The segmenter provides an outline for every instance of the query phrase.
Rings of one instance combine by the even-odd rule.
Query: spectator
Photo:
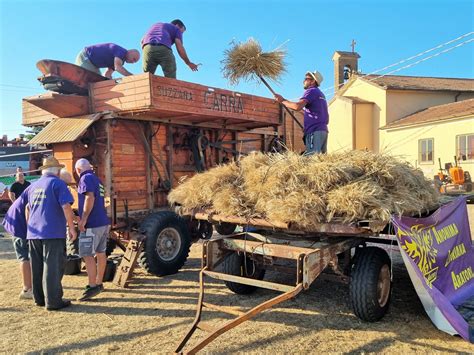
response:
[[[9,197],[12,202],[14,202],[17,198],[21,197],[20,196],[27,187],[30,186],[30,182],[26,181],[22,172],[17,172],[16,175],[16,181],[12,185],[9,192]]]

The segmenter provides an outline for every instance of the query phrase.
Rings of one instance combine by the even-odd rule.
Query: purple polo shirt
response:
[[[329,119],[328,108],[325,96],[318,87],[311,87],[306,90],[300,100],[303,99],[307,101],[307,103],[303,110],[304,110],[304,134],[310,134],[316,131],[324,131],[328,132],[328,127],[327,127]]]
[[[87,56],[92,63],[98,68],[107,68],[114,69],[114,58],[117,57],[124,61],[127,53],[127,50],[122,47],[112,43],[105,43],[101,44],[98,44],[85,47],[85,51]]]
[[[48,174],[42,176],[40,179],[31,184],[23,194],[27,196],[29,209],[30,209],[29,216],[27,234],[27,239],[57,239],[66,238],[66,220],[62,206],[74,202],[73,197],[67,187],[66,183],[54,175]]]
[[[27,235],[27,226],[25,214],[25,210],[27,202],[27,192],[21,194],[20,197],[15,200],[8,210],[5,216],[2,224],[7,232],[14,236],[19,238],[26,239]]]
[[[105,191],[104,187],[99,179],[90,169],[81,173],[80,176],[78,187],[79,216],[82,218],[83,210],[84,209],[85,195],[88,192],[94,192],[94,204],[85,226],[87,228],[94,228],[109,225],[110,223],[105,207],[105,200],[104,202]]]
[[[178,27],[172,24],[168,23],[155,23],[145,34],[141,41],[142,48],[147,44],[161,44],[171,49],[172,45],[174,44],[176,39],[183,41],[182,33]]]

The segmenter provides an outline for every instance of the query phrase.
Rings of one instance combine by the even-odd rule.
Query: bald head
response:
[[[137,63],[140,58],[140,53],[139,51],[135,49],[130,49],[132,50],[128,50],[126,55],[125,58],[125,62],[130,63]]]

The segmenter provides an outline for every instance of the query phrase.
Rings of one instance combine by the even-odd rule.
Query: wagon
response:
[[[324,270],[329,271],[332,276],[350,283],[350,297],[352,308],[356,316],[365,321],[373,322],[382,318],[388,310],[392,286],[391,259],[384,249],[373,245],[377,243],[390,245],[396,242],[394,238],[383,233],[387,232],[389,226],[384,223],[362,221],[352,224],[323,223],[308,231],[286,223],[275,223],[262,219],[246,219],[235,216],[225,216],[204,211],[186,211],[177,209],[183,221],[193,220],[205,226],[214,225],[223,232],[229,232],[228,236],[220,236],[204,241],[202,249],[202,267],[199,278],[200,289],[196,316],[189,330],[176,348],[176,352],[181,352],[197,329],[207,332],[207,336],[185,352],[194,353],[200,350],[220,335],[271,307],[296,296],[301,292],[307,289]],[[248,310],[241,310],[234,307],[219,306],[205,302],[205,281],[207,277],[224,281],[225,285],[235,294],[250,294],[258,288],[262,288],[280,292],[280,294]],[[200,319],[204,308],[231,314],[237,317],[218,326],[204,322]],[[272,270],[293,275],[293,284],[286,284],[264,280],[266,270]],[[235,233],[235,225],[244,226],[244,231]],[[176,224],[174,233],[179,233],[179,228]]]

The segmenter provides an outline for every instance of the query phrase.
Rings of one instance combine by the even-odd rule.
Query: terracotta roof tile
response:
[[[359,78],[365,81],[369,81],[385,89],[400,90],[415,90],[438,91],[451,91],[474,92],[474,79],[456,78],[419,77],[411,76],[401,76],[389,75],[381,77],[377,75],[366,75],[360,74]]]
[[[430,107],[402,118],[383,127],[380,129],[395,128],[431,122],[437,122],[458,117],[468,116],[470,115],[474,117],[474,99],[470,99],[461,101],[437,106]],[[474,119],[473,121],[473,127],[474,125]]]

